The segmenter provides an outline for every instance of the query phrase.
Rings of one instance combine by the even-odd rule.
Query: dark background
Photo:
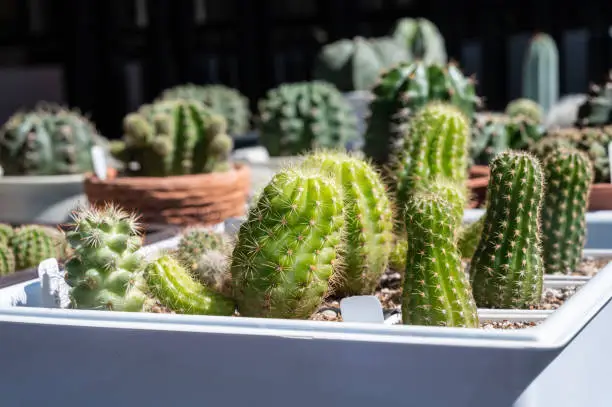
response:
[[[62,102],[88,113],[108,138],[120,137],[121,120],[125,113],[152,99],[166,87],[185,82],[222,83],[239,89],[250,98],[253,109],[266,90],[282,82],[310,79],[313,59],[322,44],[345,37],[386,35],[398,18],[423,16],[437,24],[445,37],[449,56],[459,61],[466,74],[475,73],[479,82],[478,89],[489,109],[502,109],[509,99],[520,96],[522,54],[529,37],[537,30],[548,32],[556,39],[560,54],[560,94],[585,93],[589,81],[601,81],[612,64],[612,0],[560,1],[556,0],[160,0],[0,0],[0,120],[4,121],[17,107],[30,107],[39,99]]]

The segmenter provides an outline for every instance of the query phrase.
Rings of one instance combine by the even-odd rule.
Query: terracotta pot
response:
[[[469,208],[478,208],[484,203],[490,176],[490,170],[488,166],[482,165],[475,165],[470,168],[467,184],[472,196],[468,205]]]
[[[228,172],[162,177],[117,177],[116,170],[110,170],[106,180],[101,180],[94,175],[87,174],[84,184],[86,195],[91,205],[98,205],[107,202],[113,202],[125,209],[134,211],[142,215],[141,220],[146,223],[180,225],[215,225],[229,218],[243,216],[246,211],[246,205],[250,189],[250,168],[244,164],[234,164],[234,170]]]
[[[590,192],[588,211],[607,210],[612,210],[612,184],[608,183],[597,183],[592,185]]]

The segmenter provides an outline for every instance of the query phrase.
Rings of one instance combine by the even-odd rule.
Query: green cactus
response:
[[[389,260],[389,267],[394,270],[399,271],[404,271],[406,268],[406,259],[408,247],[406,238],[396,236],[396,237]]]
[[[342,244],[341,236],[344,228],[343,204],[341,187],[331,178],[316,171],[305,169],[284,169],[277,173],[263,191],[255,207],[251,209],[247,221],[241,225],[232,259],[231,270],[235,296],[240,314],[249,317],[308,318],[334,286],[334,280],[341,278],[336,272],[340,267]]]
[[[553,136],[547,135],[529,147],[528,151],[533,154],[541,161],[543,161],[547,157],[553,152],[558,149],[567,148],[573,148],[574,146],[571,140],[566,139],[562,137]]]
[[[192,270],[196,268],[201,255],[211,250],[222,250],[227,245],[223,235],[198,227],[188,227],[183,233],[178,245],[177,252],[177,258],[182,265]]]
[[[457,327],[478,327],[477,309],[468,279],[463,269],[460,256],[453,241],[456,229],[452,206],[438,194],[420,192],[412,196],[407,205],[405,214],[408,243],[407,262],[402,295],[402,318],[404,324],[427,325],[439,325]]]
[[[519,98],[512,101],[507,105],[505,112],[508,116],[513,117],[522,116],[527,118],[533,122],[539,124],[543,123],[543,114],[541,106],[532,100],[523,98]]]
[[[228,316],[234,314],[235,306],[231,300],[207,288],[191,277],[190,273],[180,265],[179,261],[168,255],[164,255],[147,264],[144,275],[149,288],[156,298],[166,307],[181,314],[204,315],[221,315]]]
[[[463,226],[459,229],[457,241],[457,246],[462,258],[467,259],[471,259],[473,256],[480,241],[484,226],[484,221],[486,216],[483,216],[475,222]]]
[[[553,152],[543,163],[543,167],[546,190],[542,208],[542,227],[543,257],[546,273],[566,273],[573,272],[581,260],[586,237],[586,221],[585,216],[587,211],[589,192],[593,178],[592,164],[584,153],[571,149],[561,149]]]
[[[137,162],[140,168],[134,171],[130,170],[130,175],[145,176],[162,176],[207,173],[226,171],[231,168],[229,158],[234,143],[226,133],[226,120],[196,100],[175,100],[161,101],[142,106],[137,112],[128,114],[124,120],[124,141],[114,142],[112,150],[113,155],[126,163]]]
[[[12,248],[11,248],[3,242],[0,242],[0,276],[12,274],[16,271],[16,264],[14,254]]]
[[[402,18],[396,22],[391,34],[395,40],[404,45],[408,51],[411,59],[417,59],[422,60],[428,64],[447,64],[447,56],[444,38],[435,24],[424,18]]]
[[[436,177],[442,177],[454,183],[464,184],[467,178],[468,160],[468,149],[470,140],[469,123],[464,114],[455,106],[439,102],[431,102],[417,113],[411,122],[393,159],[396,169],[395,173],[397,201],[400,206],[405,204],[413,192],[420,187],[427,187]]]
[[[542,108],[544,112],[548,112],[553,105],[557,102],[559,95],[559,57],[557,47],[554,40],[550,35],[542,33],[537,33],[531,40],[529,44],[524,58],[523,75],[523,97],[537,102]]]
[[[65,264],[67,283],[71,286],[70,295],[72,308],[139,312],[143,310],[147,300],[146,292],[147,288],[142,275],[145,263],[137,251],[142,245],[141,227],[134,216],[112,205],[108,205],[102,208],[81,209],[73,214],[73,223],[66,235],[74,254]]]
[[[545,133],[542,125],[535,122],[525,116],[520,115],[512,117],[502,114],[488,113],[490,114],[480,114],[477,116],[472,129],[472,140],[470,154],[475,164],[486,165],[498,154],[504,151],[511,150],[521,150],[526,151],[535,143],[542,139]]]
[[[474,81],[465,77],[457,66],[451,63],[445,66],[439,65],[427,65],[420,61],[412,63],[401,63],[380,76],[377,85],[373,88],[374,98],[370,105],[371,116],[369,120],[365,135],[365,144],[363,149],[366,156],[372,159],[376,165],[385,166],[389,164],[392,153],[398,141],[405,132],[409,124],[410,118],[420,109],[430,102],[435,100],[449,103],[458,107],[466,116],[468,121],[472,120],[475,109],[481,103],[475,92]]]
[[[313,75],[315,79],[326,81],[334,85],[342,92],[349,92],[359,90],[368,90],[373,86],[382,70],[387,69],[399,62],[409,60],[409,55],[403,47],[390,38],[378,38],[368,39],[356,36],[353,40],[343,39],[324,46],[319,53],[316,60]]]
[[[218,250],[210,250],[200,256],[195,268],[195,273],[199,281],[206,287],[228,297],[232,297],[232,277],[230,271],[230,256],[225,252]]]
[[[16,229],[9,245],[13,248],[17,270],[21,270],[33,267],[37,267],[40,262],[49,258],[63,258],[66,250],[66,244],[63,235],[60,231],[50,227],[35,225],[26,225]]]
[[[393,241],[393,215],[390,202],[386,194],[385,187],[380,177],[371,165],[363,160],[342,152],[322,151],[307,156],[302,166],[328,172],[341,185],[344,205],[345,247],[342,275],[343,277],[335,291],[336,294],[346,296],[364,294],[372,294],[388,264]]]
[[[316,148],[342,148],[348,142],[357,138],[357,117],[348,103],[341,94],[333,85],[320,81],[283,84],[269,91],[264,99],[260,101],[259,107],[261,119],[259,128],[261,142],[272,156],[287,156],[298,155]]]
[[[577,116],[576,125],[580,127],[586,126],[587,127],[599,126],[612,124],[612,70],[611,68],[605,81],[602,85],[591,84],[585,101],[579,106]]]
[[[12,238],[14,234],[14,231],[12,226],[8,224],[0,223],[0,243],[3,243],[9,245]]]
[[[476,303],[482,308],[525,308],[539,303],[541,299],[543,279],[543,262],[541,252],[541,239],[540,216],[543,193],[543,178],[541,165],[535,157],[525,152],[504,152],[497,155],[491,163],[491,176],[487,193],[488,201],[483,228],[483,233],[475,253],[471,260],[470,275]]]
[[[0,160],[5,175],[46,175],[79,174],[92,170],[93,166],[91,155],[91,148],[95,145],[102,145],[102,138],[91,123],[77,112],[68,110],[52,104],[47,106],[40,105],[31,111],[17,113],[10,117],[0,130]]]
[[[249,130],[251,113],[249,106],[249,100],[241,93],[237,90],[223,85],[197,85],[189,83],[170,88],[163,91],[159,99],[165,100],[172,99],[179,99],[196,100],[208,107],[218,114],[223,116],[227,123],[227,130],[230,135],[243,135]]]

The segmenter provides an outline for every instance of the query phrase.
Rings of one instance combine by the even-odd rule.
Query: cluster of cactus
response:
[[[355,140],[358,134],[357,125],[357,118],[349,104],[335,86],[326,82],[318,81],[284,84],[270,90],[265,97],[259,102],[260,120],[259,128],[261,142],[272,156],[292,156],[301,154],[316,148],[343,148],[350,140]]]
[[[373,89],[374,98],[370,105],[371,114],[365,135],[364,153],[376,164],[380,166],[387,166],[398,141],[409,126],[409,122],[416,112],[430,102],[435,100],[449,103],[456,106],[466,115],[467,119],[471,121],[475,110],[481,103],[480,98],[476,97],[474,82],[471,78],[466,78],[455,64],[441,65],[434,64],[428,65],[420,61],[412,63],[401,63],[380,75],[377,85]]]
[[[30,111],[19,112],[10,117],[0,131],[0,161],[4,175],[45,175],[80,174],[92,170],[93,166],[91,151],[92,146],[103,144],[103,139],[92,124],[83,116],[76,111],[72,111],[57,105],[41,105]]]
[[[324,46],[317,57],[314,69],[314,78],[328,82],[335,86],[342,92],[347,92],[359,90],[369,90],[374,84],[380,72],[400,62],[409,60],[409,54],[405,49],[391,38],[386,37],[369,39],[361,37],[356,37],[352,39],[343,39]]]
[[[545,132],[542,125],[529,117],[514,110],[513,115],[492,113],[484,113],[476,115],[472,132],[472,139],[470,151],[471,158],[475,164],[486,165],[498,154],[504,151],[513,150],[527,150],[534,144],[544,137]]]
[[[159,98],[164,100],[173,99],[178,99],[197,100],[224,117],[227,123],[227,130],[230,135],[240,135],[244,134],[249,130],[251,114],[249,106],[249,100],[241,93],[237,90],[223,85],[197,85],[189,83],[177,86],[164,90]]]
[[[543,112],[541,106],[536,102],[532,100],[524,98],[520,98],[512,101],[508,103],[505,110],[505,114],[511,117],[525,117],[529,120],[535,123],[539,124],[543,122]]]
[[[523,97],[537,102],[545,112],[549,111],[553,104],[557,102],[559,95],[559,57],[557,47],[554,40],[550,35],[542,33],[537,33],[531,40],[527,49],[523,64]]]
[[[162,176],[205,173],[226,171],[230,169],[230,155],[233,148],[233,141],[226,133],[227,128],[225,118],[196,100],[175,99],[158,101],[152,104],[144,105],[137,112],[128,114],[124,120],[124,140],[112,142],[111,152],[118,159],[127,164],[135,162],[139,168],[135,170],[129,170],[132,175],[145,176]]]
[[[578,107],[578,111],[576,125],[580,127],[592,127],[612,124],[612,70],[610,70],[606,79],[602,85],[592,84],[589,89],[586,100]]]
[[[434,23],[424,18],[403,18],[397,21],[391,33],[392,37],[399,43],[404,45],[409,54],[410,60],[421,60],[428,64],[447,64],[447,58],[445,41],[439,30]]]

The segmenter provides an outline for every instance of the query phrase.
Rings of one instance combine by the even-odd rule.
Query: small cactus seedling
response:
[[[279,172],[264,189],[255,207],[251,209],[247,221],[241,225],[232,258],[231,271],[239,313],[244,316],[286,318],[308,318],[329,292],[339,266],[342,235],[344,227],[343,204],[341,187],[333,179],[318,172],[304,169],[286,169]]]
[[[36,225],[26,225],[16,229],[12,238],[10,244],[14,252],[17,270],[21,270],[32,267],[36,267],[42,261],[49,258],[60,258],[65,256],[66,244],[63,236],[60,231],[49,227]]]
[[[225,253],[218,250],[211,250],[201,255],[196,264],[195,273],[200,282],[206,287],[231,298],[232,295],[232,282],[230,270],[230,257]]]
[[[462,185],[467,178],[469,135],[469,122],[459,109],[451,105],[433,101],[417,113],[405,134],[403,144],[398,150],[396,158],[397,201],[401,205],[405,204],[412,193],[421,186],[427,186],[435,177],[442,177]]]
[[[541,106],[533,100],[522,98],[511,101],[508,105],[505,110],[506,114],[511,117],[518,117],[522,116],[527,118],[533,122],[538,124],[542,123],[543,119],[543,114]]]
[[[178,246],[177,254],[177,258],[182,265],[194,271],[200,258],[200,257],[208,251],[213,250],[224,250],[226,243],[223,235],[208,230],[203,228],[195,227],[190,227],[184,231]]]
[[[474,222],[460,228],[458,234],[457,245],[463,259],[471,259],[473,256],[479,243],[483,231],[485,216],[483,216],[475,222]]]
[[[101,208],[84,209],[73,213],[74,224],[66,234],[69,243],[74,251],[74,255],[65,264],[66,280],[71,287],[70,295],[72,308],[125,311],[142,311],[146,301],[146,287],[142,278],[144,263],[142,258],[136,251],[143,245],[140,230],[136,217],[112,205]]]
[[[393,216],[391,205],[380,177],[371,165],[360,159],[341,152],[321,152],[307,156],[302,166],[328,172],[341,185],[344,205],[345,245],[344,244],[342,279],[335,291],[338,295],[347,295],[372,294],[388,264],[393,238]]]
[[[526,152],[502,152],[491,163],[491,176],[488,188],[488,201],[483,228],[483,233],[471,262],[470,275],[475,298],[479,307],[488,308],[524,308],[538,303],[541,299],[543,276],[543,262],[541,254],[541,241],[540,214],[543,195],[543,178],[541,165],[535,157]]]
[[[476,304],[474,300],[468,278],[463,269],[460,257],[454,243],[455,227],[451,205],[439,195],[428,193],[419,193],[412,196],[406,207],[406,226],[408,241],[407,263],[403,286],[402,303],[402,318],[404,324],[427,325],[437,325],[457,327],[478,327],[478,320]]]
[[[10,245],[10,242],[14,234],[14,231],[11,225],[2,223],[0,223],[0,243],[4,243],[5,244]]]
[[[558,272],[567,273],[572,272],[581,260],[586,236],[586,221],[585,216],[587,211],[589,192],[593,178],[592,164],[584,154],[576,150],[563,149],[554,152],[543,162],[546,190],[542,211],[542,226],[543,256],[546,273],[553,273]]]
[[[15,265],[15,261],[14,254],[11,248],[4,243],[0,242],[0,276],[14,273],[16,269]]]
[[[228,316],[234,314],[235,306],[231,300],[207,288],[194,279],[187,270],[183,268],[177,260],[168,255],[163,255],[147,265],[144,274],[149,288],[156,298],[165,306],[172,310],[182,314],[205,315],[223,315]]]

